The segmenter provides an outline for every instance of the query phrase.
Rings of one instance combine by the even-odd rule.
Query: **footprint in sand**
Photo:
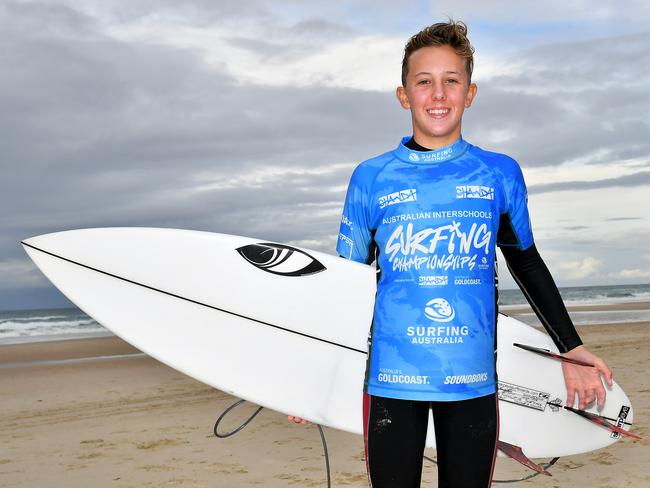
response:
[[[165,439],[153,440],[155,441],[141,442],[136,444],[136,449],[149,450],[155,450],[163,447],[170,446],[175,446],[185,444],[189,444],[189,441],[176,439],[172,439],[164,438]]]

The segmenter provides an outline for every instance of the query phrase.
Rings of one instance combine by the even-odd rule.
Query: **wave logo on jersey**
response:
[[[435,322],[448,322],[454,319],[455,315],[455,311],[449,302],[443,298],[434,298],[426,303],[424,311],[426,317]]]
[[[456,199],[479,199],[494,200],[494,188],[485,186],[473,185],[464,185],[456,187]]]
[[[260,243],[243,246],[235,250],[247,261],[259,269],[274,274],[285,276],[303,276],[317,273],[326,270],[325,266],[316,259],[305,252],[296,248],[284,245],[271,243]]]
[[[412,161],[416,162],[420,161],[420,158],[418,154],[416,153],[411,152],[410,154],[409,152],[409,159]]]
[[[379,203],[380,209],[382,209],[389,205],[413,201],[417,201],[417,194],[416,189],[412,188],[403,190],[379,197]]]

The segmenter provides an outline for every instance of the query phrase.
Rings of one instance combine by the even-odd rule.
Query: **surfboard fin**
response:
[[[528,458],[523,452],[521,447],[499,440],[498,443],[498,449],[500,450],[509,457],[515,460],[521,464],[538,473],[550,476],[552,474]]]
[[[596,424],[606,428],[611,431],[625,436],[631,437],[638,440],[643,439],[638,435],[630,432],[609,422],[606,418],[600,415],[566,406],[562,407]]]

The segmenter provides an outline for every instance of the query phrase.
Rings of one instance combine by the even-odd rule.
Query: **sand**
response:
[[[226,439],[217,439],[211,431],[215,420],[236,399],[189,378],[144,355],[115,337],[0,346],[0,487],[149,487],[287,487],[326,486],[323,455],[317,427],[292,425],[279,413],[265,410],[241,433]],[[560,487],[565,486],[601,488],[650,486],[650,387],[646,378],[649,355],[650,323],[581,326],[579,330],[586,343],[607,361],[635,407],[635,432],[645,437],[641,442],[624,439],[604,450],[563,458],[552,468],[553,478],[539,476],[516,486]],[[367,486],[361,437],[325,428],[332,467],[332,486]],[[516,479],[531,473],[510,459],[498,459],[495,479]],[[233,427],[256,409],[248,404],[224,421],[224,428]],[[422,486],[436,487],[436,468],[426,464]],[[64,364],[60,360],[103,357]],[[638,309],[650,309],[650,303],[629,305]]]

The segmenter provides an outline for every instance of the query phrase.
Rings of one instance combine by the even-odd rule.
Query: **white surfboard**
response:
[[[367,336],[371,321],[375,289],[375,268],[325,254],[243,237],[194,231],[144,228],[99,228],[53,233],[24,240],[23,247],[46,276],[75,304],[117,335],[158,360],[198,380],[233,395],[277,411],[299,416],[320,424],[355,433],[362,433],[362,390],[366,357]],[[562,408],[566,395],[560,362],[512,346],[515,342],[557,351],[548,335],[506,316],[498,317],[498,367],[500,398],[500,440],[521,447],[528,458],[571,455],[604,447],[616,441],[619,435]],[[603,410],[589,409],[628,431],[634,416],[629,399],[618,385],[613,384]],[[434,446],[433,428],[431,424],[427,444]]]

